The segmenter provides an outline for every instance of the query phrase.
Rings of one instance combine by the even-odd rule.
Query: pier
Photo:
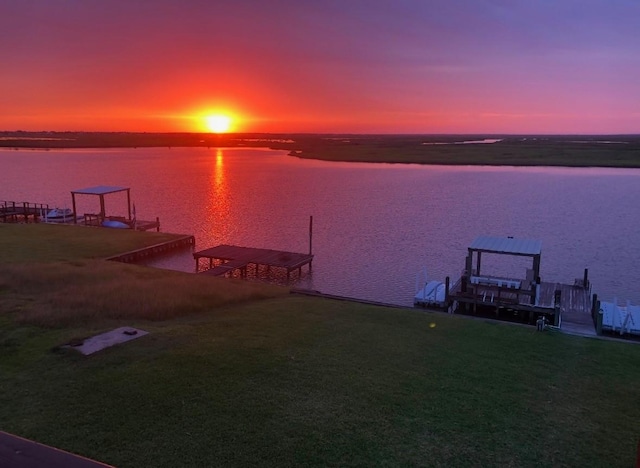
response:
[[[302,275],[302,267],[307,265],[311,271],[313,257],[312,253],[306,254],[275,250],[227,245],[221,245],[193,253],[195,261],[195,269],[196,273],[218,276],[233,275],[234,271],[239,271],[241,277],[246,278],[248,266],[254,266],[256,275],[261,267],[282,269],[286,271],[287,283],[290,279],[291,272],[298,270],[298,275]],[[208,259],[208,269],[200,270],[200,259]]]
[[[37,222],[39,217],[50,210],[49,205],[44,203],[19,202],[9,201],[0,201],[0,219],[4,222],[20,222],[18,221],[28,222],[31,217],[35,223]]]
[[[195,237],[192,235],[186,235],[176,239],[156,244],[152,246],[142,248],[120,254],[107,258],[107,260],[125,263],[134,263],[145,260],[155,256],[170,252],[174,250],[195,246]]]

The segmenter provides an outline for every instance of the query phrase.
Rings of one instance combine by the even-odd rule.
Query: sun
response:
[[[216,133],[226,133],[230,131],[232,124],[232,118],[226,115],[217,114],[215,115],[208,115],[204,117],[205,124],[209,131]]]

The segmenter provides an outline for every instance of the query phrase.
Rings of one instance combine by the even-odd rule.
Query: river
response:
[[[61,207],[71,207],[71,190],[97,185],[129,186],[139,219],[160,219],[163,231],[196,235],[197,250],[224,243],[301,252],[307,252],[309,216],[314,216],[313,245],[314,260],[311,275],[305,271],[297,286],[327,293],[405,305],[412,304],[417,272],[426,268],[430,278],[443,280],[446,275],[457,278],[462,270],[468,245],[480,234],[542,240],[541,278],[545,281],[572,282],[588,268],[594,291],[607,301],[614,297],[640,304],[640,218],[637,201],[640,197],[640,170],[632,169],[400,165],[326,162],[288,157],[284,152],[257,149],[173,148],[129,148],[69,150],[0,150],[0,200],[42,202]],[[525,263],[503,261],[498,255],[488,264],[503,274],[524,274]],[[156,261],[154,265],[193,271],[194,264],[189,254]],[[125,214],[126,199],[124,193],[107,197],[107,214]],[[94,197],[78,197],[78,212],[98,212]]]

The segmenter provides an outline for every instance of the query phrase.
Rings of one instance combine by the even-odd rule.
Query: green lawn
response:
[[[74,261],[80,259],[104,258],[143,247],[160,243],[180,237],[178,235],[160,232],[143,232],[127,230],[88,228],[84,226],[45,224],[22,224],[0,223],[0,263],[29,262],[55,262]]]
[[[27,308],[29,297],[38,304],[37,293],[27,293],[6,278],[0,288],[0,406],[0,429],[122,467],[244,466],[633,466],[639,434],[640,347],[632,344],[574,337],[552,332],[538,333],[532,328],[412,310],[379,307],[325,299],[273,293],[249,298],[243,290],[234,300],[223,301],[206,309],[187,307],[169,321],[158,317],[84,317],[79,321],[38,327],[9,305],[9,298]],[[87,357],[55,347],[72,338],[120,325],[132,325],[151,331],[150,335]],[[238,281],[211,281],[213,290],[235,288]],[[132,275],[146,276],[145,269],[135,267]]]

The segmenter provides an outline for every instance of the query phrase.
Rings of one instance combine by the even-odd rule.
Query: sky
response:
[[[227,114],[233,117],[233,132],[385,133],[582,134],[640,134],[640,1],[634,0],[116,0],[0,0],[0,130],[205,132],[203,117],[208,114]]]

